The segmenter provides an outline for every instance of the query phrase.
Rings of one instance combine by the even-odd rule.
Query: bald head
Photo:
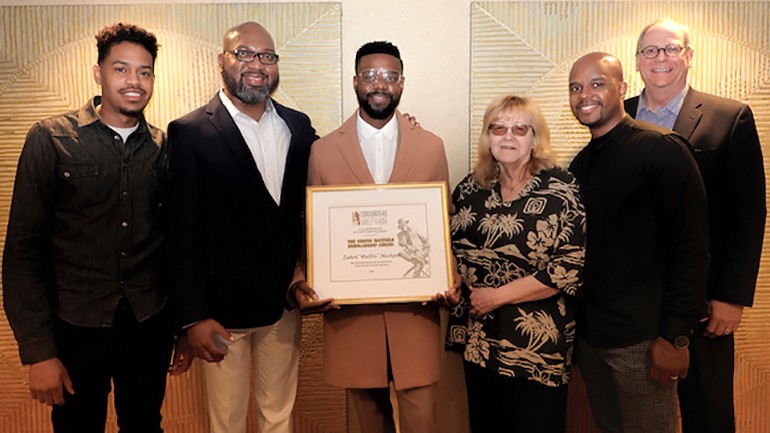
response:
[[[593,137],[599,137],[607,133],[619,123],[625,115],[623,104],[627,86],[623,79],[623,72],[622,65],[616,57],[604,52],[593,52],[580,57],[572,66],[569,78],[569,86],[570,104],[574,115],[581,124],[588,126]]]
[[[272,38],[268,31],[263,26],[256,22],[245,22],[231,28],[224,34],[223,43],[223,50],[231,50],[237,47],[238,41],[244,37],[256,37],[269,39],[270,43],[274,45]]]
[[[583,70],[590,66],[598,65],[603,72],[603,74],[620,82],[624,81],[623,76],[623,70],[621,62],[614,56],[608,53],[602,52],[592,52],[581,57],[574,63],[570,72],[570,81],[574,73],[578,70]]]

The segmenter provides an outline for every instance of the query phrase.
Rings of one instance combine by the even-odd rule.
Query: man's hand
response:
[[[307,282],[303,280],[304,281],[298,281],[292,284],[289,290],[289,296],[293,297],[298,307],[303,314],[319,313],[327,311],[331,309],[340,309],[339,305],[333,303],[334,299],[332,298],[320,299],[315,291],[309,286]]]
[[[651,378],[656,381],[663,384],[667,384],[687,376],[689,364],[689,349],[677,349],[668,341],[659,336],[652,344],[650,348],[651,356]]]
[[[190,367],[194,357],[194,353],[189,341],[189,337],[186,335],[182,335],[177,338],[175,345],[174,352],[171,364],[168,371],[170,375],[179,375],[187,371]]]
[[[190,347],[196,356],[209,362],[218,362],[222,360],[227,353],[225,348],[221,348],[215,340],[217,334],[226,342],[232,342],[233,339],[230,333],[220,324],[216,320],[210,319],[205,319],[193,325],[187,329],[187,335]]]
[[[29,382],[31,397],[36,400],[48,405],[62,405],[65,403],[63,393],[63,389],[72,395],[75,393],[72,382],[66,369],[58,358],[53,358],[30,365],[29,374]]]
[[[448,290],[442,293],[438,293],[433,296],[432,300],[440,305],[447,307],[452,307],[458,304],[460,300],[461,294],[461,288],[462,280],[460,275],[455,271],[454,279],[454,283],[452,287]]]
[[[710,307],[710,314],[708,324],[703,334],[705,337],[712,338],[730,334],[736,331],[742,319],[743,306],[715,300],[709,301]]]
[[[418,128],[421,126],[419,122],[417,121],[416,117],[411,115],[408,113],[403,113],[403,115],[409,123],[413,126]]]

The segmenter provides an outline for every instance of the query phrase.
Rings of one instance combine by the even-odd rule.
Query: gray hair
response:
[[[642,50],[641,43],[643,38],[649,29],[657,25],[661,24],[665,24],[669,25],[678,29],[683,33],[684,43],[685,48],[690,48],[691,46],[690,34],[688,28],[683,24],[677,22],[669,18],[665,18],[646,25],[642,30],[638,38],[637,45],[637,51]]]

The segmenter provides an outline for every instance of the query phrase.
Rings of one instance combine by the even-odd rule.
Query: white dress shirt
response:
[[[266,187],[276,203],[280,205],[282,183],[285,171],[286,161],[291,138],[291,133],[286,123],[277,113],[270,99],[267,100],[266,109],[259,122],[238,110],[222,89],[219,96],[223,104],[230,114],[249,148]]]
[[[380,184],[388,183],[390,177],[393,169],[397,147],[398,139],[398,121],[395,114],[387,124],[380,129],[377,129],[366,122],[362,119],[359,112],[357,116],[356,128],[359,142],[370,172],[373,178],[375,183]]]

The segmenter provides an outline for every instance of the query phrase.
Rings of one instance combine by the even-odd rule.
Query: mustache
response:
[[[581,107],[587,105],[603,105],[600,101],[590,100],[582,100],[578,102],[577,107]]]
[[[143,93],[141,94],[146,94],[146,92],[143,88],[136,86],[127,86],[129,87],[121,88],[119,92],[121,93],[129,91],[133,91]]]
[[[393,98],[393,94],[388,92],[376,91],[371,92],[366,93],[367,98],[371,96],[379,95],[383,95],[388,97],[392,99]]]
[[[255,76],[266,80],[270,80],[269,79],[268,75],[261,72],[253,71],[250,72],[245,72],[241,73],[240,77],[242,81],[242,79],[247,76]]]

